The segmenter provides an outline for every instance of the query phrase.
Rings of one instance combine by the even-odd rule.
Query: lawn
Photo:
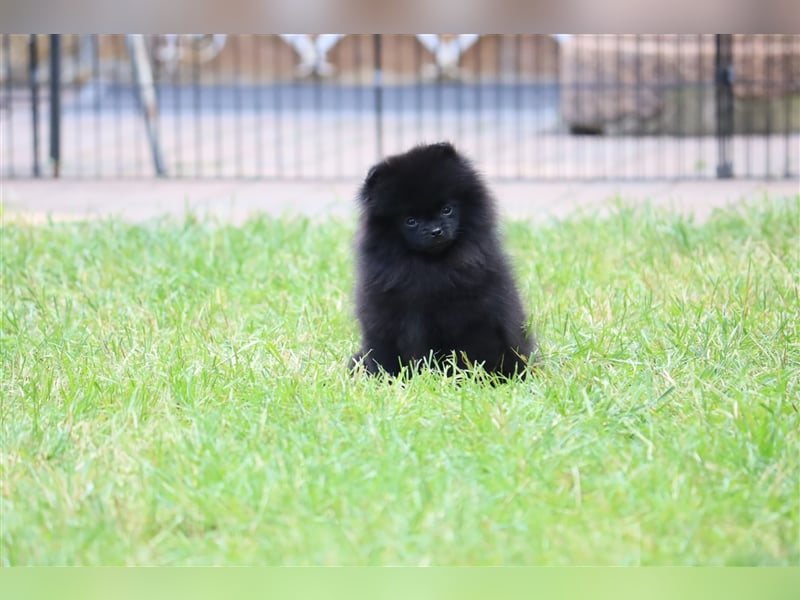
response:
[[[602,218],[587,214],[545,224],[506,222],[503,231],[543,353],[542,366],[535,378],[492,387],[469,372],[456,381],[428,372],[404,382],[348,377],[344,363],[359,341],[352,305],[352,223],[257,217],[240,226],[193,219],[136,225],[115,221],[29,225],[8,220],[2,230],[2,346],[1,563],[6,565],[191,564],[648,564],[799,564],[800,196],[716,212],[703,224],[666,212],[621,206]]]

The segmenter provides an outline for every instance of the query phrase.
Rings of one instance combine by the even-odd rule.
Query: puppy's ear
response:
[[[367,189],[374,187],[375,183],[381,178],[386,168],[386,163],[387,162],[383,161],[372,166],[368,172],[367,176],[364,183]]]
[[[429,147],[436,150],[443,156],[453,157],[457,156],[457,152],[454,146],[450,142],[446,142],[446,141],[433,144]]]
[[[362,206],[369,209],[374,206],[374,200],[373,195],[375,184],[383,177],[386,167],[386,162],[383,161],[374,165],[370,168],[366,177],[359,191],[358,199]]]

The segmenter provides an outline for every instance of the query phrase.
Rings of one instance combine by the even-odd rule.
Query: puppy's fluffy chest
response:
[[[386,264],[381,261],[375,261],[372,268],[364,273],[364,284],[369,291],[386,299],[402,299],[404,303],[426,308],[468,295],[488,284],[492,274],[480,257],[473,256],[471,260],[465,260],[464,253],[453,250],[442,256],[432,257],[408,255],[403,260],[391,263],[391,268],[374,268],[376,264],[382,267]]]
[[[462,335],[461,326],[462,302],[457,306],[442,303],[427,305],[416,310],[409,310],[396,315],[395,325],[397,333],[397,342],[401,357],[406,360],[422,358],[432,351],[436,354],[458,349],[458,341]]]

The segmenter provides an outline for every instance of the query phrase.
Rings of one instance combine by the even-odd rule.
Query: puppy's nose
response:
[[[443,232],[441,227],[434,227],[431,231],[431,235],[435,237],[437,237],[441,236]]]

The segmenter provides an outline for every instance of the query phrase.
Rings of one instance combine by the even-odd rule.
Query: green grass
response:
[[[705,224],[655,210],[620,207],[603,220],[587,215],[545,225],[506,223],[507,241],[545,358],[538,377],[497,387],[425,373],[407,383],[348,377],[343,366],[359,340],[352,310],[351,223],[259,218],[237,227],[191,219],[135,225],[114,221],[33,226],[7,221],[2,231],[2,564],[799,564],[798,435],[800,428],[800,197],[717,212]]]

